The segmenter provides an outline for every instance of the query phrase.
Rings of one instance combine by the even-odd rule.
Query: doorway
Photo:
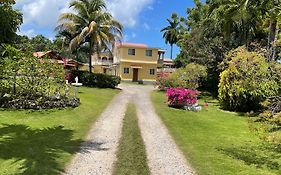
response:
[[[138,80],[138,69],[137,68],[133,68],[133,82],[137,82]]]

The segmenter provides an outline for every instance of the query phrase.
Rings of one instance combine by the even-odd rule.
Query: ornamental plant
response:
[[[255,52],[249,52],[244,47],[240,47],[228,53],[226,63],[226,69],[220,74],[219,93],[219,99],[221,104],[223,108],[230,110],[240,111],[244,111],[259,110],[261,106],[260,107],[260,102],[264,101],[268,97],[276,96],[280,91],[280,67],[277,65],[278,63],[269,62],[261,55]]]
[[[167,89],[168,88],[174,87],[171,85],[173,84],[173,80],[170,75],[170,73],[165,72],[161,72],[157,75],[156,84],[157,85],[159,90],[163,91]]]
[[[168,102],[169,106],[178,107],[189,106],[194,104],[197,103],[197,98],[198,92],[194,90],[187,89],[181,88],[169,88],[166,94],[168,98]]]
[[[172,83],[172,87],[181,87],[194,90],[198,88],[201,84],[202,80],[204,80],[207,76],[207,70],[205,66],[193,63],[191,63],[186,66],[186,67],[178,69],[174,72],[172,73],[171,78],[173,80]]]

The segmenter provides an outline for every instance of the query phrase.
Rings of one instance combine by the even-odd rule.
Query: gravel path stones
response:
[[[121,84],[120,87],[123,91],[113,99],[113,100],[102,114],[89,133],[86,142],[84,142],[79,153],[77,153],[75,157],[67,168],[65,174],[74,175],[112,175],[114,162],[116,161],[116,154],[118,146],[118,142],[121,136],[122,127],[122,123],[126,110],[128,102],[133,101],[136,105],[138,118],[142,136],[145,144],[148,161],[148,165],[150,169],[151,175],[191,175],[195,174],[186,161],[182,154],[177,147],[166,128],[155,112],[150,97],[150,92],[154,89],[153,86],[140,86],[128,84]]]
[[[164,125],[157,115],[154,110],[153,105],[150,99],[150,93],[153,88],[151,87],[145,87],[138,91],[137,95],[135,97],[138,119],[139,117],[139,124],[146,148],[146,150],[150,171],[152,175],[192,175],[196,173],[192,169],[187,163],[184,157],[178,148]]]
[[[90,131],[87,137],[87,141],[83,143],[81,148],[74,158],[70,164],[66,169],[66,174],[73,175],[108,175],[112,174],[113,165],[116,160],[116,153],[118,146],[118,142],[121,136],[122,123],[131,94],[125,91],[123,91],[115,97],[96,122],[93,127]]]

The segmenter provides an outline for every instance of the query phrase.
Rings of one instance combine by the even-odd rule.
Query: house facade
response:
[[[117,43],[113,51],[112,55],[104,53],[99,56],[94,55],[93,59],[94,71],[100,73],[105,73],[120,76],[123,81],[131,81],[135,82],[142,81],[145,83],[152,83],[156,81],[157,73],[158,63],[160,59],[164,58],[165,49],[163,50],[156,48],[149,47],[145,44],[125,43]]]

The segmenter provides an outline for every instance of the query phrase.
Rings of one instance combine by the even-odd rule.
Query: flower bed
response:
[[[169,88],[166,94],[168,98],[168,105],[172,107],[181,108],[185,107],[186,106],[191,106],[196,104],[197,102],[197,98],[198,92],[194,90],[187,89],[181,88]]]

